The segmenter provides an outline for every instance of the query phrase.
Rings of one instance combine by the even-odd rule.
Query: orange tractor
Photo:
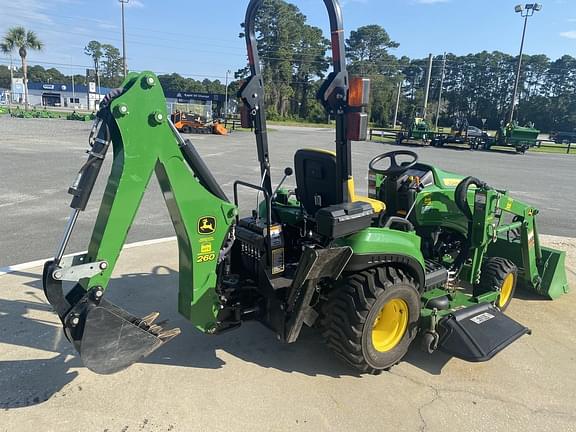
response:
[[[175,111],[171,116],[172,122],[179,132],[190,134],[205,134],[228,135],[228,131],[225,126],[218,122],[207,122],[205,118],[197,114],[181,112],[182,111]]]

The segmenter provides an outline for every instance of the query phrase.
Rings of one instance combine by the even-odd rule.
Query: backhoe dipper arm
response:
[[[236,213],[236,207],[228,201],[190,143],[184,142],[172,128],[166,110],[166,102],[157,77],[150,72],[129,75],[123,86],[104,106],[99,114],[102,121],[87,162],[69,191],[74,197],[72,202],[73,214],[55,260],[45,264],[44,287],[48,299],[62,320],[66,335],[80,353],[86,366],[99,373],[113,373],[126,367],[150,353],[178,333],[152,324],[159,314],[153,313],[143,318],[137,318],[102,298],[110,280],[113,271],[152,174],[156,173],[177,235],[179,251],[179,311],[203,332],[216,332],[218,328],[219,296],[217,290],[217,271],[220,261],[220,253],[231,240],[231,229]],[[111,139],[114,152],[114,160],[87,253],[70,257],[62,257],[68,238],[80,211],[85,208]],[[74,283],[74,287],[64,295],[62,284],[64,280]]]
[[[339,202],[348,202],[348,181],[352,174],[351,161],[351,142],[347,137],[347,125],[346,118],[348,91],[348,76],[346,65],[343,22],[341,8],[337,0],[324,0],[330,19],[332,49],[333,72],[329,75],[319,91],[318,97],[329,114],[334,116],[336,120],[336,146],[338,174],[340,186],[339,191]],[[261,71],[255,26],[257,13],[265,0],[251,0],[248,6],[244,24],[244,28],[251,76],[240,89],[239,96],[250,111],[250,115],[253,121],[264,188],[272,195],[268,141],[266,126],[266,115],[263,77]]]

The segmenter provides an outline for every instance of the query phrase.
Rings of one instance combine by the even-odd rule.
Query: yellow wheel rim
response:
[[[510,273],[505,278],[500,291],[500,295],[498,301],[498,306],[503,307],[507,304],[511,297],[514,284],[514,274]]]
[[[380,352],[386,352],[391,350],[397,346],[402,339],[408,327],[409,315],[409,311],[407,303],[401,299],[392,299],[383,306],[378,315],[373,325],[372,332],[372,342],[375,349]]]

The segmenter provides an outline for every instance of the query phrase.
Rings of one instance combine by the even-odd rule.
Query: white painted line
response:
[[[43,266],[45,262],[54,258],[45,258],[47,259],[38,260],[20,264],[18,264],[0,268],[0,276],[18,271],[26,270],[37,267]],[[174,237],[169,237],[137,242],[128,244],[123,247],[123,249],[129,249],[139,247],[147,246],[175,241],[177,237],[173,236]],[[81,252],[67,255],[65,256],[71,256],[86,253],[86,251]]]

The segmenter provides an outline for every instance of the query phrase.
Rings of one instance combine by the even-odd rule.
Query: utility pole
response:
[[[75,83],[74,70],[72,64],[72,58],[70,55],[71,78],[72,82],[72,100],[73,98],[72,104],[75,104]]]
[[[225,121],[228,117],[228,108],[229,110],[228,101],[228,96],[229,78],[229,74],[231,74],[231,71],[227,69],[226,74],[225,93],[225,113],[224,115]]]
[[[125,27],[125,5],[130,1],[128,0],[118,0],[121,4],[122,27],[122,46],[123,66],[123,70],[124,78],[126,78],[127,74],[126,50]]]
[[[528,19],[529,17],[533,16],[536,11],[540,11],[542,9],[542,5],[538,3],[533,3],[535,4],[517,5],[515,8],[515,12],[520,14],[524,19],[524,23],[522,36],[519,56],[517,72],[515,80],[514,88],[509,117],[509,123],[513,123],[515,111],[517,96],[518,98],[518,90],[521,71],[523,51],[525,38]]]
[[[446,52],[444,52],[443,59],[443,63],[441,77],[439,93],[438,103],[435,122],[435,129],[437,132],[438,128],[440,111],[442,99],[443,86],[445,78],[445,71],[447,58],[446,56]]]
[[[13,95],[12,91],[14,86],[13,79],[14,79],[13,72],[13,62],[12,55],[10,52],[10,68],[9,66],[10,72],[10,99],[9,104],[12,104],[13,100]]]
[[[400,100],[401,93],[402,89],[402,85],[403,83],[401,79],[398,86],[396,105],[395,108],[394,120],[393,124],[393,128],[396,128],[398,115]]]
[[[432,68],[433,58],[432,54],[429,54],[428,65],[425,93],[423,111],[422,117],[425,121],[427,114],[427,110],[429,94],[431,80]]]

